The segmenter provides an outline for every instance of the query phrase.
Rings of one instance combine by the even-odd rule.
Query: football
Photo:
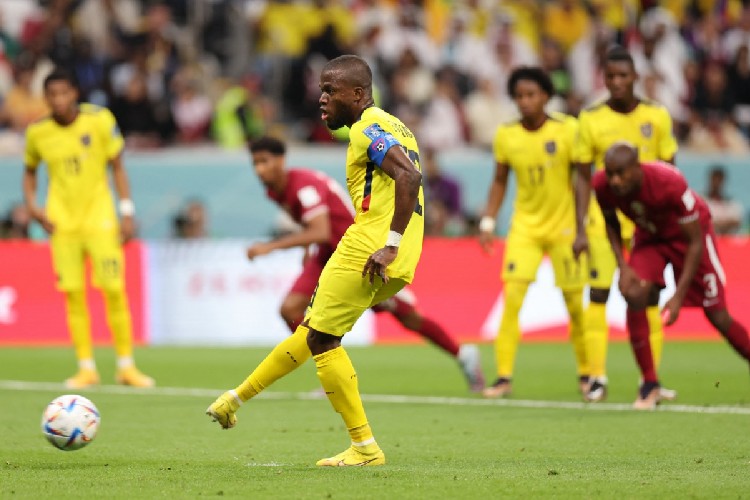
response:
[[[73,451],[84,447],[90,443],[95,437],[100,424],[100,414],[95,405],[88,399],[79,395],[63,395],[50,402],[44,411],[41,426],[46,439],[57,448],[66,451]]]

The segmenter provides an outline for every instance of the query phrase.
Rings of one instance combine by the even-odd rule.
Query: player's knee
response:
[[[68,312],[74,314],[79,313],[85,313],[87,308],[86,297],[84,290],[76,290],[74,291],[69,291],[65,292],[66,304]]]
[[[317,355],[339,347],[341,343],[341,338],[309,328],[307,336],[307,344],[312,354]]]
[[[609,297],[609,289],[597,288],[591,288],[589,293],[591,302],[603,304],[607,302]]]
[[[289,301],[284,301],[280,307],[279,312],[283,320],[288,324],[298,323],[304,315],[305,308],[300,306],[300,304]]]
[[[637,285],[634,285],[625,290],[622,291],[623,297],[630,308],[634,310],[641,310],[646,308],[649,304],[650,290]]]
[[[113,310],[119,310],[127,308],[127,296],[124,290],[116,288],[114,289],[103,290],[103,295],[105,300],[105,304],[108,309]]]

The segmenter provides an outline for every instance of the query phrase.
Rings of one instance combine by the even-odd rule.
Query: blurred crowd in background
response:
[[[489,146],[496,124],[512,119],[516,112],[504,89],[507,76],[516,65],[542,65],[553,77],[557,93],[550,108],[574,114],[606,94],[599,62],[608,47],[618,42],[633,53],[639,74],[638,93],[666,105],[673,117],[678,137],[686,147],[701,151],[747,151],[750,119],[750,5],[737,0],[517,0],[163,0],[0,0],[0,67],[1,123],[6,129],[0,150],[13,150],[26,125],[46,112],[40,88],[44,75],[56,64],[72,69],[80,82],[82,99],[112,108],[132,148],[150,148],[168,144],[213,141],[229,148],[243,145],[244,127],[251,136],[274,130],[293,140],[316,142],[337,141],[318,119],[318,73],[323,62],[346,52],[364,56],[374,69],[379,105],[401,117],[418,134],[423,147],[444,148],[467,145]]]
[[[463,232],[463,227],[451,227],[454,213],[461,215],[460,189],[440,172],[432,155],[448,148],[470,146],[489,148],[497,124],[516,118],[515,106],[505,90],[507,76],[516,65],[540,65],[551,74],[556,91],[549,108],[573,114],[607,95],[600,63],[608,47],[619,43],[632,52],[639,75],[636,92],[669,108],[681,147],[701,152],[747,153],[750,135],[750,1],[733,0],[228,0],[0,0],[0,154],[22,152],[24,127],[47,112],[42,95],[42,80],[56,64],[70,69],[78,79],[82,100],[109,107],[114,112],[130,150],[174,145],[212,143],[228,148],[242,147],[246,138],[274,132],[293,142],[325,143],[346,140],[346,134],[331,134],[318,117],[318,74],[325,61],[347,52],[362,55],[373,68],[377,104],[401,118],[415,132],[426,155],[428,191],[441,192],[444,200],[435,212],[444,233]]]

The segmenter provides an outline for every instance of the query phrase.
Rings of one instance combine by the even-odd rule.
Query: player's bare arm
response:
[[[573,245],[573,251],[576,259],[583,253],[588,253],[589,249],[589,245],[586,230],[586,217],[588,213],[591,194],[592,163],[575,163],[576,177],[574,189],[576,218],[576,236]]]
[[[22,183],[24,198],[27,207],[32,218],[38,222],[48,234],[54,233],[54,226],[46,216],[44,208],[39,206],[36,201],[37,189],[37,169],[26,167],[24,171]]]
[[[134,237],[136,228],[134,218],[135,212],[135,208],[131,197],[129,180],[122,159],[122,155],[118,155],[110,161],[115,189],[117,193],[119,201],[119,210],[121,218],[120,225],[122,242],[126,243]]]
[[[401,147],[392,147],[387,151],[380,168],[395,181],[395,206],[390,228],[391,234],[403,235],[408,225],[417,204],[422,177],[421,173],[411,161]],[[387,266],[395,260],[398,254],[398,242],[391,242],[389,236],[389,240],[384,247],[373,253],[368,259],[363,269],[362,276],[369,276],[370,283],[374,282],[375,276],[380,276],[384,282],[388,281],[386,270]]]
[[[510,168],[507,164],[498,162],[496,164],[494,179],[489,189],[487,205],[480,220],[479,231],[479,239],[482,249],[490,255],[493,251],[493,245],[495,238],[495,221],[499,210],[503,203],[506,191]]]
[[[684,268],[676,284],[676,289],[674,295],[668,300],[663,309],[663,317],[666,325],[671,325],[677,320],[680,309],[690,288],[691,284],[699,265],[704,249],[703,233],[697,218],[691,221],[679,224],[684,237],[688,242],[688,247],[685,255]]]
[[[248,248],[247,255],[250,260],[277,250],[298,247],[306,247],[313,244],[322,244],[330,241],[331,235],[331,227],[328,211],[324,213],[319,213],[305,224],[302,231],[283,236],[274,240],[255,244]]]
[[[607,236],[616,259],[620,274],[618,287],[625,298],[629,295],[628,291],[635,285],[642,282],[635,272],[627,263],[624,256],[621,232],[621,226],[615,210],[602,207],[602,212],[605,220]]]

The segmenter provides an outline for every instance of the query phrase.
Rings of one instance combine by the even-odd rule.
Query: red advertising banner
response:
[[[504,243],[498,242],[494,255],[488,256],[482,252],[477,241],[473,239],[427,239],[415,280],[411,287],[416,296],[418,311],[442,324],[447,331],[462,341],[488,341],[494,338],[502,308],[502,286],[500,275]],[[554,278],[548,261],[542,264],[536,283],[530,287],[521,315],[521,325],[526,340],[567,340],[567,316],[560,294],[554,287]],[[727,277],[729,314],[750,328],[750,266],[746,263],[750,252],[750,238],[724,238],[719,241],[719,252]],[[667,339],[688,338],[721,339],[704,317],[701,309],[683,309],[676,324],[666,329]],[[412,342],[419,338],[404,329],[387,314],[378,314],[376,321],[376,342]],[[624,339],[625,303],[614,288],[608,310],[612,339]],[[668,298],[668,290],[662,293],[662,302]]]
[[[0,344],[70,344],[63,294],[56,290],[49,246],[45,243],[21,241],[0,242]],[[134,340],[138,345],[147,341],[144,326],[144,295],[142,275],[142,245],[138,241],[126,245],[126,280],[134,330]],[[106,325],[103,300],[100,294],[91,287],[90,280],[87,289],[93,336],[95,344],[109,344],[112,338]]]

